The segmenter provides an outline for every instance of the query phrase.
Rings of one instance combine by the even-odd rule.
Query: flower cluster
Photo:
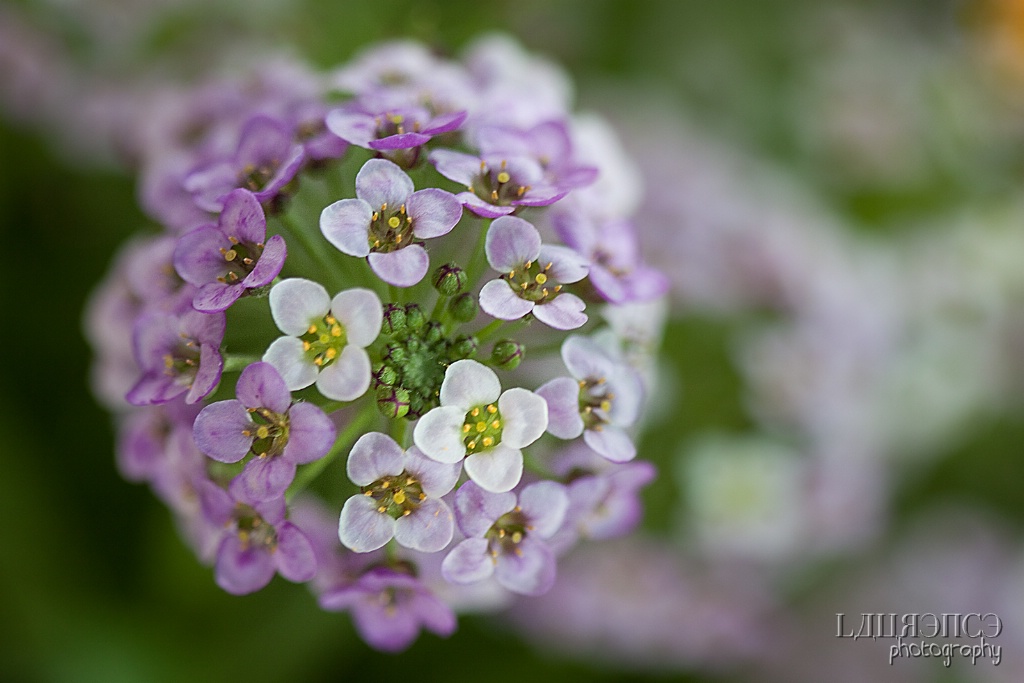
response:
[[[143,204],[163,233],[130,243],[93,299],[88,326],[97,352],[96,391],[118,416],[120,468],[129,479],[149,482],[171,508],[201,559],[212,564],[218,586],[237,595],[261,590],[276,575],[311,586],[324,610],[349,610],[366,642],[385,651],[405,648],[423,627],[444,636],[455,630],[454,610],[547,591],[555,582],[557,558],[583,539],[603,539],[628,533],[640,519],[639,490],[655,476],[649,465],[636,461],[635,432],[649,388],[645,375],[651,361],[617,333],[622,310],[641,317],[667,289],[667,279],[642,261],[628,215],[637,198],[608,192],[601,183],[620,174],[615,139],[586,133],[571,115],[564,79],[502,38],[474,44],[461,63],[442,60],[415,43],[385,43],[330,74],[265,72],[244,87],[195,90],[181,120],[167,120],[143,155]]]

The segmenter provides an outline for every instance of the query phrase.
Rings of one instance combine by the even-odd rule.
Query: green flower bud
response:
[[[405,316],[408,328],[411,330],[419,330],[426,323],[426,317],[418,304],[410,303],[405,306]]]
[[[407,320],[405,307],[394,303],[389,303],[384,305],[382,331],[385,335],[394,336],[398,335],[406,331],[407,327]]]
[[[479,345],[475,337],[469,336],[460,336],[450,345],[448,354],[451,361],[453,362],[457,360],[472,358],[476,356]]]
[[[393,365],[399,365],[406,359],[406,349],[399,343],[392,342],[386,345],[385,349],[384,360]]]
[[[425,328],[422,338],[427,344],[433,344],[441,340],[443,336],[443,328],[439,323],[433,322],[428,322]]]
[[[392,366],[381,364],[373,374],[374,384],[376,387],[393,385],[398,379],[398,375]]]
[[[399,387],[381,387],[377,390],[376,397],[377,406],[381,413],[389,418],[395,419],[404,417],[409,411],[410,405],[410,398],[409,393],[406,389]]]
[[[464,289],[467,283],[467,277],[465,271],[454,263],[450,263],[439,266],[432,275],[432,283],[436,290],[443,296],[449,297],[457,295]]]
[[[450,300],[448,307],[450,313],[458,322],[470,322],[476,317],[478,306],[474,295],[468,292],[459,295]]]
[[[513,370],[518,366],[525,356],[525,346],[512,340],[503,340],[496,343],[492,349],[491,356],[491,361],[495,367],[505,370]]]

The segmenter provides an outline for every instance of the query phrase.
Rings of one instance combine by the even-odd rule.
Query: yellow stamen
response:
[[[506,183],[510,181],[510,176],[507,172],[503,171],[497,175],[497,179],[499,183]]]
[[[334,324],[331,329],[331,335],[334,337],[340,337],[342,333],[342,329],[339,324]]]
[[[491,423],[491,427],[494,429],[499,429],[501,425],[500,421],[499,420],[495,420]]]
[[[486,408],[489,413],[494,414],[497,412],[497,408],[493,404],[489,404]]]
[[[237,257],[237,253],[234,249],[230,249],[224,252],[224,259],[229,262],[233,260]]]
[[[269,430],[266,425],[262,425],[257,428],[256,434],[257,438],[262,439],[266,439],[269,435]]]
[[[493,445],[494,444],[494,440],[491,436],[486,436],[483,440],[483,446],[485,447],[489,447]]]
[[[475,408],[470,412],[471,416],[476,417],[480,414],[480,410],[479,408]]]
[[[393,500],[395,503],[400,505],[406,501],[406,496],[403,490],[399,489],[393,495]]]
[[[388,219],[388,223],[389,227],[393,228],[397,228],[401,225],[401,220],[396,216],[392,216],[392,217]]]
[[[318,328],[315,324],[311,324],[307,330],[307,333],[312,334],[316,333]]]
[[[329,360],[333,360],[337,355],[337,349],[331,347],[326,350],[324,356]]]
[[[537,283],[542,285],[545,284],[548,278],[544,273],[539,273],[535,276],[535,280]]]
[[[486,423],[482,421],[476,423],[476,428],[477,432],[482,432],[486,430]]]

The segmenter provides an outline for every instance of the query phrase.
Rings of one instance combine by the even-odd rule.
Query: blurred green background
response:
[[[347,616],[321,612],[305,589],[276,580],[268,589],[243,599],[225,595],[179,539],[167,512],[146,488],[124,482],[115,470],[110,416],[91,398],[88,386],[89,351],[81,333],[81,309],[120,242],[150,224],[135,203],[133,176],[115,164],[96,164],[62,148],[61,134],[30,116],[0,118],[0,312],[0,464],[0,544],[0,679],[6,682],[233,681],[329,681],[371,678],[509,682],[527,679],[569,681],[720,680],[697,672],[648,673],[537,654],[496,618],[462,617],[457,635],[446,641],[425,633],[409,651],[396,657],[377,654],[359,642]],[[962,139],[929,141],[923,170],[897,181],[843,174],[832,159],[806,143],[798,96],[831,46],[813,27],[828,8],[879,12],[893,19],[881,39],[910,34],[941,52],[971,39],[973,4],[929,0],[830,2],[807,0],[635,1],[596,0],[495,2],[381,0],[372,3],[325,0],[163,4],[147,13],[145,2],[12,2],[8,7],[66,50],[86,69],[127,78],[158,67],[184,77],[201,71],[205,55],[216,55],[227,38],[267,52],[287,48],[322,68],[339,63],[373,41],[411,35],[453,54],[481,31],[502,30],[566,67],[575,80],[581,102],[605,107],[623,85],[651,92],[686,111],[688,119],[745,152],[784,168],[857,231],[886,236],[919,219],[1003,199],[1017,190],[1024,168],[1021,149],[976,134],[969,126]],[[642,452],[667,474],[646,493],[649,531],[668,534],[677,497],[670,464],[680,442],[705,429],[744,430],[749,424],[728,342],[737,323],[691,314],[670,323],[663,350],[686,388],[670,419],[657,422],[644,439]],[[982,417],[897,492],[894,523],[937,499],[967,500],[1000,515],[1018,535],[1024,524],[1019,484],[1024,475],[1019,452],[1024,433],[1020,411]],[[102,26],[133,14],[148,18],[135,34],[114,32],[104,43]]]

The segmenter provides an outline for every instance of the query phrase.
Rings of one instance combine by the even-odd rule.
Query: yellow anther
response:
[[[377,509],[378,513],[382,513],[386,512],[387,509],[386,506],[379,506]]]
[[[606,412],[610,411],[611,407],[611,401],[607,400],[605,400],[600,403],[600,406],[601,410]]]
[[[499,196],[497,191],[496,190],[492,190],[491,195],[491,199],[495,201],[499,199]]]
[[[463,432],[464,434],[468,434],[471,428],[469,424],[464,424],[463,428]]]
[[[509,182],[511,178],[509,174],[505,171],[501,171],[497,176],[498,182],[503,184]]]
[[[333,315],[329,314],[325,316],[325,322],[329,325],[334,325],[337,321],[337,320]]]
[[[235,281],[239,279],[237,274],[233,272],[229,272],[227,276],[231,281]]]
[[[476,442],[475,440],[466,445],[469,450],[472,450],[476,448]]]
[[[514,544],[515,543],[519,543],[522,541],[523,537],[522,533],[518,531],[514,531],[511,537]]]
[[[522,197],[525,193],[527,191],[527,187],[523,186],[519,186],[517,190],[517,196]]]
[[[421,501],[426,499],[426,494],[421,492],[421,493],[418,494],[419,501],[420,499]]]
[[[480,414],[480,410],[479,408],[475,408],[470,412],[471,416],[475,417],[479,415]]]
[[[535,277],[536,282],[541,285],[545,284],[547,280],[547,275],[543,273],[538,273]]]
[[[499,538],[504,538],[506,534],[506,532],[504,529],[500,529],[499,528],[498,533]]]
[[[493,404],[489,404],[486,408],[488,413],[493,414],[497,413],[497,407]]]
[[[169,369],[173,367],[174,363],[173,358],[169,353],[164,356],[164,363],[165,367]]]
[[[554,289],[554,290],[556,293],[560,291],[562,289],[562,285],[556,285]]]
[[[233,249],[229,249],[224,252],[224,259],[229,262],[233,260],[237,257],[237,252]]]
[[[487,436],[483,438],[483,446],[486,447],[490,447],[490,446],[494,445],[494,440],[491,436]]]
[[[411,514],[412,511],[408,509],[405,509],[402,514],[403,516],[407,516]]]
[[[333,360],[337,355],[337,349],[331,347],[326,350],[324,356],[329,360]]]
[[[392,216],[392,217],[388,219],[388,223],[389,227],[393,228],[397,228],[401,225],[401,220],[396,216]]]
[[[369,497],[370,496],[374,495],[373,494],[372,490],[368,490],[364,492],[364,495]]]
[[[522,557],[523,553],[522,549],[517,547],[514,550],[515,555],[519,557]]]
[[[502,160],[500,165],[500,169],[503,170],[506,168],[507,168],[507,160]]]
[[[334,324],[331,329],[331,335],[334,337],[340,337],[342,333],[342,329],[339,324]]]
[[[319,356],[317,356],[313,361],[316,366],[322,366],[323,362],[323,358]]]
[[[416,480],[415,479],[411,477],[407,477],[406,482],[406,486],[410,486],[416,482]]]
[[[382,213],[387,210],[387,204],[386,202],[381,205],[381,211]]]
[[[501,425],[500,420],[495,419],[491,424],[492,429],[499,429]]]
[[[266,439],[269,435],[269,428],[265,425],[260,425],[257,430],[256,433],[257,438],[262,439]]]
[[[252,435],[252,432],[249,430],[242,430],[242,435],[247,437]]]
[[[404,122],[404,117],[398,114],[390,115],[391,121],[394,124],[400,124]]]
[[[304,351],[309,351],[311,348],[311,343],[307,341],[303,341],[303,345]]]
[[[509,280],[515,277],[515,270],[513,270],[508,273]]]
[[[406,214],[406,208],[405,204],[401,204],[403,205],[400,205],[399,212],[402,216]]]
[[[393,501],[397,504],[403,504],[406,500],[406,496],[403,490],[399,489],[393,494]]]
[[[401,233],[400,233],[396,235],[395,240],[396,244],[400,244],[402,241],[403,237]]]
[[[246,257],[244,258],[243,259],[243,264],[247,266],[251,266],[254,261],[250,258]]]
[[[381,243],[379,239],[376,239],[374,242],[374,247],[379,247]]]
[[[482,421],[480,421],[476,423],[476,430],[478,433],[486,430],[486,423]]]
[[[229,236],[229,241],[234,245],[235,245],[239,244],[239,240],[235,237],[233,236]]]
[[[316,333],[318,328],[315,324],[311,324],[307,330],[307,333],[312,334]]]
[[[381,486],[382,489],[386,489],[389,488],[391,481],[386,479],[382,481]]]

